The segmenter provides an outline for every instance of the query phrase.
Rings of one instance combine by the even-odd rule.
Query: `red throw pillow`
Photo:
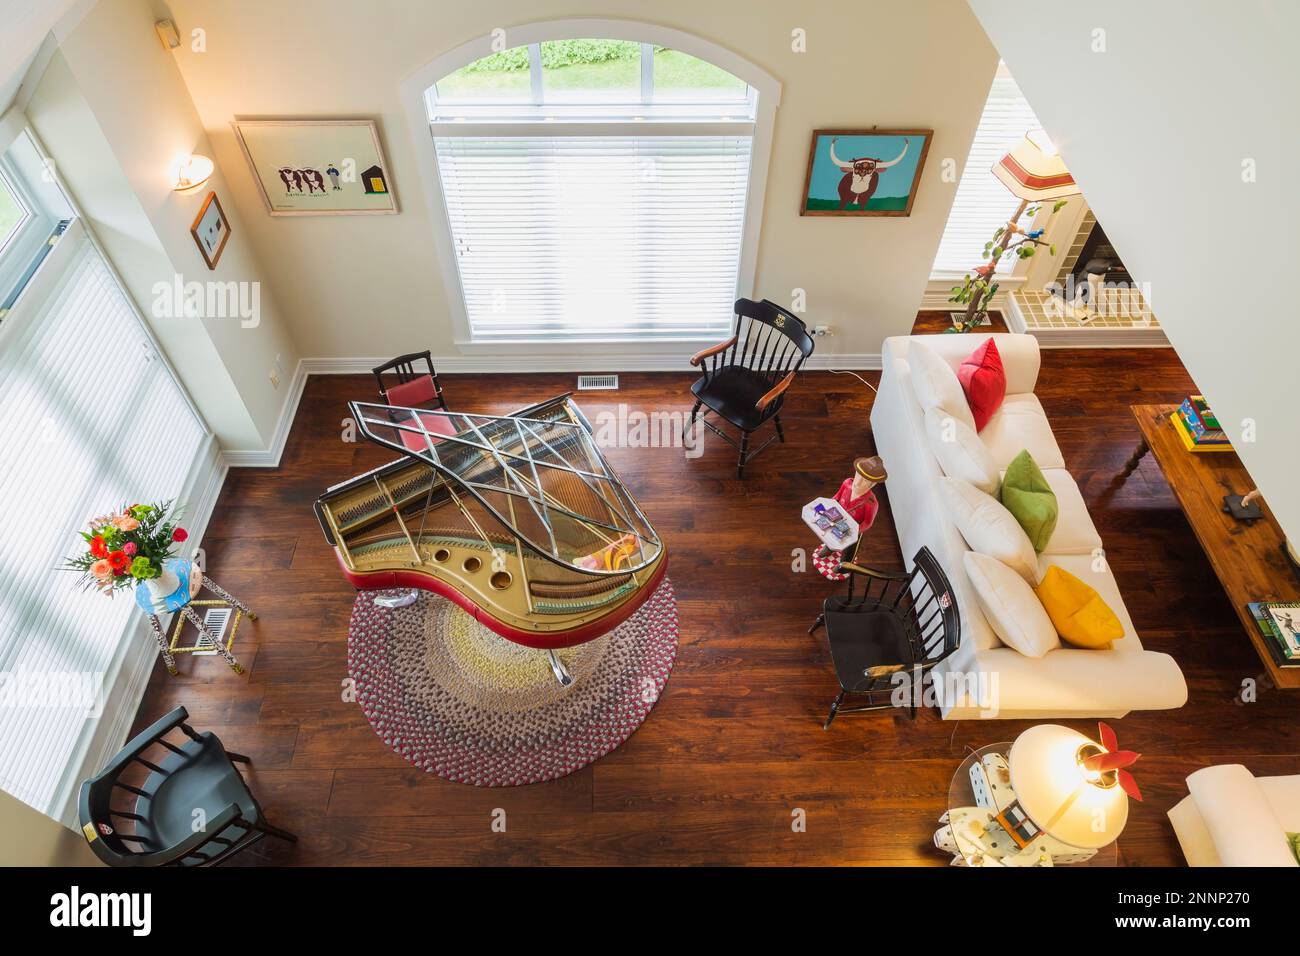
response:
[[[982,430],[1002,403],[1006,392],[1006,377],[1001,358],[994,340],[989,337],[959,367],[957,375],[964,391],[975,422],[977,432]]]

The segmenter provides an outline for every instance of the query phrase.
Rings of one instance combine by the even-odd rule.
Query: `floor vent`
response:
[[[582,390],[618,390],[618,375],[579,375],[577,389]]]
[[[204,623],[208,631],[217,635],[218,639],[224,643],[225,631],[232,617],[233,610],[230,606],[207,607],[203,616]],[[212,642],[205,634],[200,633],[196,642],[196,646],[202,649],[193,652],[200,655],[215,655],[217,651]]]

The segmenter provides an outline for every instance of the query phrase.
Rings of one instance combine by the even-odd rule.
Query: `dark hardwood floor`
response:
[[[416,771],[375,736],[357,705],[343,702],[348,621],[353,597],[319,531],[310,505],[325,487],[392,458],[384,450],[342,440],[347,398],[373,399],[373,381],[364,375],[310,378],[280,468],[232,470],[203,543],[212,577],[251,603],[261,619],[242,628],[235,649],[247,672],[237,677],[217,658],[182,659],[178,678],[156,667],[136,727],[184,703],[194,724],[254,759],[250,780],[271,821],[300,835],[296,848],[266,841],[239,860],[275,864],[947,864],[929,844],[954,771],[967,748],[1014,738],[1030,721],[943,722],[934,713],[845,715],[824,733],[820,724],[836,688],[823,638],[805,634],[823,598],[837,588],[815,574],[792,572],[792,550],[816,543],[798,517],[805,500],[835,491],[855,456],[871,452],[871,390],[851,375],[810,371],[793,386],[784,415],[789,443],[771,447],[736,481],[734,452],[715,439],[695,461],[670,448],[610,448],[608,456],[667,542],[681,614],[680,653],[664,694],[643,726],[617,751],[563,780],[521,788],[477,789]],[[1188,678],[1190,702],[1178,712],[1136,712],[1115,724],[1123,744],[1144,754],[1134,771],[1147,800],[1134,806],[1119,848],[1128,865],[1175,865],[1183,862],[1165,812],[1185,794],[1184,776],[1210,763],[1241,762],[1259,774],[1300,772],[1300,694],[1273,691],[1262,680],[1255,704],[1236,701],[1243,681],[1264,671],[1154,462],[1148,457],[1126,482],[1114,481],[1138,437],[1128,405],[1181,400],[1194,386],[1171,350],[1045,350],[1038,389],[1066,459],[1090,507],[1144,646],[1174,654]],[[503,412],[574,387],[573,374],[443,376],[449,402],[457,409]],[[625,402],[632,410],[688,412],[690,374],[622,374],[620,391],[585,393],[577,398],[589,417]],[[868,564],[902,567],[886,496],[864,551]],[[490,830],[495,808],[507,810],[506,833]],[[794,809],[806,811],[806,832],[791,832]]]

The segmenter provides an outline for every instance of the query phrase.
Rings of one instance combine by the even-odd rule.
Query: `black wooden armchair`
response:
[[[197,732],[187,724],[187,710],[180,706],[132,739],[99,775],[83,783],[79,795],[79,816],[84,836],[99,859],[110,866],[145,867],[169,865],[201,866],[218,864],[268,835],[294,843],[297,837],[268,823],[262,810],[233,762],[252,763],[249,757],[226,751],[216,735]],[[176,743],[165,739],[167,734],[178,727],[187,739]],[[156,746],[161,751],[151,759],[144,754]],[[145,777],[136,783],[126,782],[137,777]],[[129,806],[114,805],[124,800]]]
[[[932,668],[957,650],[960,638],[960,614],[946,574],[928,547],[922,547],[916,554],[910,573],[879,571],[850,562],[839,565],[839,573],[849,575],[848,595],[828,597],[809,634],[824,624],[840,690],[822,727],[827,730],[837,714],[880,710],[892,705],[888,699],[898,672],[909,671],[907,704],[913,720],[925,677]],[[867,699],[864,704],[844,707],[845,698],[850,695]],[[860,577],[866,587],[860,597],[855,595]],[[876,693],[886,694],[885,702],[876,702]]]
[[[701,351],[690,359],[691,365],[702,369],[702,376],[691,386],[696,401],[684,431],[689,432],[697,420],[739,451],[737,475],[743,479],[746,463],[775,440],[785,441],[780,416],[786,393],[803,363],[812,353],[815,346],[802,320],[789,311],[769,301],[756,302],[742,298],[735,301],[736,331],[729,340]],[[755,450],[749,451],[750,435],[769,420],[774,424],[775,434]],[[741,432],[739,444],[706,418],[712,412]]]

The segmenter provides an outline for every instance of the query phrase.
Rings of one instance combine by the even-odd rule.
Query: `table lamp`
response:
[[[1131,766],[1141,755],[1119,749],[1115,734],[1107,724],[1099,723],[1099,742],[1065,726],[1043,723],[1024,732],[1015,741],[1008,756],[1012,788],[1021,810],[1039,829],[1060,842],[1083,849],[1098,849],[1116,840],[1127,822],[1129,796],[1141,801],[1141,794],[1126,767]]]
[[[995,274],[1003,254],[1013,253],[1026,258],[1040,245],[1051,245],[1042,237],[1046,226],[1028,231],[1018,225],[1030,203],[1061,199],[1081,192],[1045,131],[1035,129],[1030,131],[992,166],[993,175],[1014,195],[1021,200],[1015,211],[986,248],[988,261],[974,270],[975,278],[967,277],[967,284],[959,288],[951,301],[967,303],[967,310],[963,317],[954,313],[955,328],[967,332],[980,323],[990,304],[998,285]],[[1056,209],[1054,205],[1049,213],[1054,216]]]

